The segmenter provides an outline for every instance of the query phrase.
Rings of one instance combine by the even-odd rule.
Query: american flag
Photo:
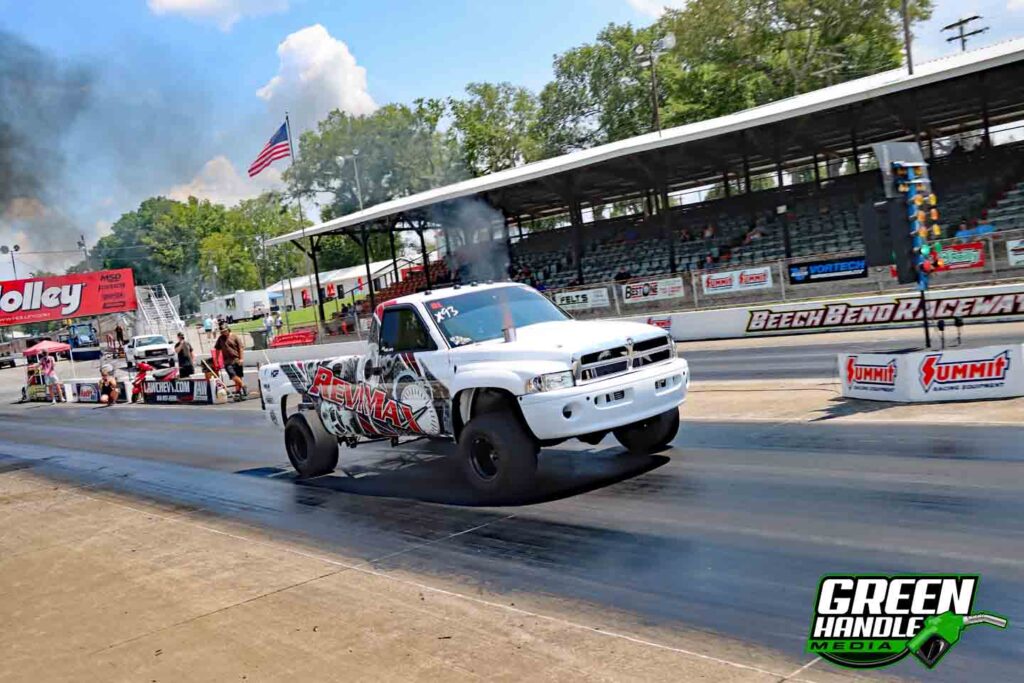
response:
[[[286,158],[290,156],[290,148],[288,136],[287,123],[284,123],[269,140],[249,167],[248,172],[249,177],[254,177],[276,160]]]

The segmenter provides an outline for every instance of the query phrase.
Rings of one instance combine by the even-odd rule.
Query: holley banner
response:
[[[120,269],[76,274],[0,282],[0,326],[5,326],[90,316],[134,310],[137,306],[132,269]]]

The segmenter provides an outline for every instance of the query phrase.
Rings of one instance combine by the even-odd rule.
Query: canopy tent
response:
[[[71,346],[67,344],[48,340],[44,340],[25,350],[23,353],[24,357],[37,356],[44,352],[52,354],[70,352]]]

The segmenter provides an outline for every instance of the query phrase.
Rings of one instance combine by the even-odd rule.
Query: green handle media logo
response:
[[[976,625],[988,625],[1002,629],[1008,625],[1007,619],[992,613],[974,611],[974,599],[979,580],[979,575],[826,575],[820,579],[807,649],[833,663],[851,668],[875,668],[892,665],[912,653],[925,667],[932,668],[956,645],[967,628]]]

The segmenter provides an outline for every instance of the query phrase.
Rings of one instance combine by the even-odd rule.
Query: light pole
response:
[[[657,78],[656,74],[658,57],[673,48],[677,42],[674,34],[669,34],[654,42],[650,48],[641,43],[634,47],[634,57],[638,65],[642,68],[650,68],[651,78],[651,94],[653,109],[653,118],[654,126],[660,136],[661,130],[660,113],[659,108]]]
[[[351,159],[353,164],[357,198],[360,210],[364,209],[361,187],[361,183],[360,178],[357,161],[359,153],[359,149],[353,149],[351,155],[343,155],[338,157],[339,167],[343,168],[347,160]]]
[[[11,257],[12,269],[13,269],[14,279],[17,280],[18,278],[16,266],[15,255],[20,249],[20,245],[15,244],[10,247],[6,245],[0,246],[0,253],[5,255],[9,253]]]

